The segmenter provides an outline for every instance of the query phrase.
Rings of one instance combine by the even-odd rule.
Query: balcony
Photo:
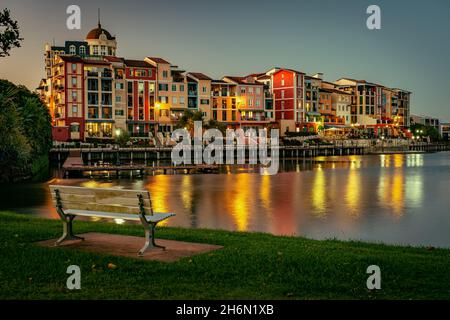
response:
[[[87,74],[88,77],[98,77],[98,72],[96,71],[97,72],[92,71],[88,71]]]

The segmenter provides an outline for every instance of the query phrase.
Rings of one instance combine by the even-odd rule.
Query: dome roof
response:
[[[113,40],[116,38],[112,36],[111,35],[107,30],[106,30],[102,28],[100,22],[97,27],[93,29],[87,34],[86,39],[99,39],[100,35],[103,33],[104,33],[108,40]]]

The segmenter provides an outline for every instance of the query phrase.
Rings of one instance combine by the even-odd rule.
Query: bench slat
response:
[[[105,218],[112,219],[120,219],[134,221],[140,221],[139,215],[135,214],[126,214],[122,213],[106,212],[86,210],[78,210],[70,209],[65,211],[66,214],[71,215],[91,217]],[[176,215],[173,213],[155,213],[152,215],[146,215],[147,221],[152,222],[159,222]]]
[[[72,186],[58,185],[50,185],[49,188],[53,198],[54,196],[54,190],[57,189],[62,193],[74,194],[83,195],[87,195],[98,194],[100,198],[103,196],[108,197],[112,197],[131,198],[136,199],[138,194],[142,194],[144,199],[150,199],[150,195],[148,190],[136,190],[113,188],[93,188]]]
[[[80,202],[76,202],[64,201],[63,206],[64,212],[71,209],[76,210],[89,210],[101,212],[109,212],[113,213],[117,212],[121,212],[129,214],[138,214],[140,211],[138,206],[125,206],[112,204],[108,205],[104,204],[99,204],[91,202],[86,202],[82,203]],[[56,207],[56,201],[53,201],[53,203]]]
[[[78,202],[83,203],[88,202],[100,204],[114,204],[126,206],[130,206],[134,207],[138,206],[139,201],[137,196],[133,198],[125,197],[114,196],[106,197],[95,193],[88,195],[73,194],[69,193],[62,192],[60,195],[63,206],[67,202],[75,203]],[[150,209],[150,199],[144,199],[144,206],[148,209]]]

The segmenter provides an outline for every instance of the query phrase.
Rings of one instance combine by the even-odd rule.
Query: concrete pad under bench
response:
[[[84,241],[78,240],[69,240],[64,242],[58,246],[54,246],[57,239],[53,239],[37,242],[37,244],[44,247],[59,248],[73,248],[73,249],[87,252],[105,254],[130,258],[168,262],[172,262],[198,254],[204,253],[223,248],[222,246],[216,245],[197,243],[160,239],[156,239],[157,244],[166,247],[166,250],[155,248],[144,253],[144,256],[140,257],[136,254],[141,249],[144,239],[143,237],[101,233],[86,233],[78,235],[85,239]]]

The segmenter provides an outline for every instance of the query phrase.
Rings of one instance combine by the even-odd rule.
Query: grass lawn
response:
[[[162,228],[157,231],[158,238],[223,245],[224,249],[170,263],[146,261],[80,252],[70,249],[37,247],[33,242],[60,236],[62,229],[60,221],[43,219],[0,211],[0,299],[350,299],[450,299],[450,250],[400,247],[355,242],[321,241],[290,237],[279,237],[258,233],[244,233],[208,230],[192,230],[177,228]],[[77,233],[92,231],[142,236],[142,227],[137,225],[117,225],[112,223],[75,221],[74,226]],[[382,274],[382,289],[375,292],[366,289],[366,268],[373,264],[380,266]],[[66,287],[66,269],[71,263],[81,267],[81,290],[69,291]],[[107,269],[108,262],[117,265],[117,269]]]

